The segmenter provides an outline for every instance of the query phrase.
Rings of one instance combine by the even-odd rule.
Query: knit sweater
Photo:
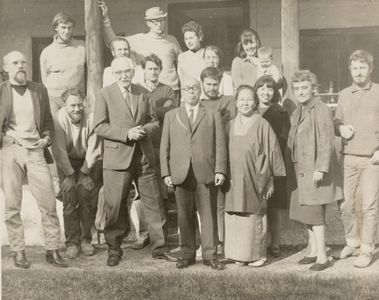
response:
[[[339,98],[334,122],[336,134],[340,137],[340,125],[352,125],[356,131],[351,139],[347,140],[342,137],[342,153],[347,154],[367,156],[372,156],[374,152],[379,150],[379,84],[371,83],[366,89],[358,90],[353,83],[353,85],[341,91]]]
[[[160,36],[155,36],[150,33],[140,33],[126,37],[136,58],[136,62],[139,66],[145,56],[151,55],[153,53],[157,55],[162,61],[162,71],[159,78],[159,81],[171,87],[175,90],[179,90],[179,82],[178,77],[174,63],[178,61],[178,56],[182,51],[178,42],[175,37],[167,34]],[[116,37],[114,33],[109,20],[103,21],[103,30],[105,42],[109,46]]]
[[[225,124],[235,117],[237,113],[236,102],[233,96],[225,96],[221,95],[215,99],[210,99],[206,97],[202,98],[201,100],[202,100],[201,104],[208,109],[215,111],[219,111],[223,120]]]
[[[67,43],[61,43],[55,35],[53,42],[43,50],[40,57],[40,61],[42,81],[48,90],[49,96],[54,97],[60,97],[65,90],[69,88],[78,88],[85,95],[85,64],[86,60],[85,51],[85,45],[84,41],[72,39]]]
[[[235,57],[232,63],[231,75],[233,80],[234,88],[236,89],[241,85],[249,85],[253,87],[254,86],[257,79],[257,73],[258,75],[257,69],[258,67],[247,59],[243,59],[239,57]]]
[[[102,140],[94,131],[93,114],[90,108],[85,107],[83,116],[81,121],[78,125],[73,124],[69,116],[65,107],[63,107],[55,114],[54,119],[55,133],[52,145],[53,155],[58,166],[62,169],[66,176],[73,174],[74,170],[71,165],[70,159],[81,159],[85,158],[84,163],[80,171],[85,174],[89,174],[92,168],[102,155]]]
[[[204,47],[195,52],[189,50],[180,54],[178,58],[178,73],[181,84],[185,78],[191,77],[200,80],[200,75],[202,71],[206,66],[203,56],[204,56]]]

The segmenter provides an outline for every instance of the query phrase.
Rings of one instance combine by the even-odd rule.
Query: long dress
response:
[[[241,116],[238,114],[236,118],[230,122],[229,145],[230,173],[230,189],[226,195],[225,212],[225,244],[224,242],[225,257],[240,261],[244,261],[248,262],[262,259],[266,257],[266,246],[267,224],[266,212],[267,208],[267,201],[262,198],[267,189],[267,185],[272,176],[285,176],[285,169],[278,141],[274,132],[267,121],[265,120],[257,113],[252,116],[248,121],[243,124],[240,123]]]

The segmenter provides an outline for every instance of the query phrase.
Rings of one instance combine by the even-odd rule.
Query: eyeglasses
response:
[[[201,89],[197,86],[196,86],[188,87],[188,86],[180,89],[187,92],[191,90],[193,90],[195,92]]]
[[[123,74],[128,75],[128,76],[132,74],[133,69],[129,69],[127,70],[123,70],[112,72],[118,76],[122,76]]]
[[[148,20],[155,25],[161,24],[165,22],[166,21],[163,17],[162,19],[156,19]]]

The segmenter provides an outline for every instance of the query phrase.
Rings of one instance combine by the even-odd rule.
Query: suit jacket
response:
[[[134,113],[133,115],[123,96],[117,82],[109,86],[100,89],[96,97],[94,112],[94,120],[95,132],[100,136],[104,138],[104,145],[103,168],[114,170],[124,170],[128,168],[131,162],[137,142],[151,167],[156,163],[152,142],[150,138],[159,128],[159,124],[152,108],[150,104],[148,91],[142,87],[137,85],[131,84],[130,93],[130,101],[133,103]],[[146,132],[148,136],[138,141],[132,141],[128,139],[128,133],[130,129],[140,124]]]
[[[325,204],[342,199],[342,180],[335,150],[335,141],[334,130],[331,111],[324,102],[316,98],[312,98],[308,104],[301,110],[301,105],[296,109],[291,116],[291,127],[288,139],[286,155],[288,192],[295,193],[298,189],[300,205],[318,205]],[[324,173],[323,180],[316,186],[313,182],[313,175],[316,170]],[[294,162],[297,162],[298,168],[298,174],[295,173]]]
[[[227,174],[227,150],[224,129],[219,111],[208,110],[200,104],[196,118],[192,126],[192,132],[189,122],[185,106],[167,112],[165,117],[160,149],[161,171],[162,177],[170,176],[174,185],[181,184],[186,179],[190,165],[191,164],[198,183],[205,184],[214,183],[215,173]]]
[[[33,104],[35,121],[40,137],[49,136],[53,140],[54,129],[54,125],[51,113],[48,93],[46,88],[42,85],[27,80],[27,86],[30,91]],[[11,85],[10,81],[6,81],[0,84],[0,122],[1,126],[0,133],[0,149],[2,146],[2,140],[6,132],[11,114],[13,102]],[[44,154],[47,163],[53,163],[53,159],[51,154],[46,147]]]

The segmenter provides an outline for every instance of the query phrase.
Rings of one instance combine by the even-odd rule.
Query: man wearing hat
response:
[[[163,11],[160,7],[152,7],[146,11],[145,17],[147,25],[151,30],[147,33],[141,33],[126,37],[135,55],[137,64],[139,64],[144,58],[152,53],[154,53],[162,60],[163,66],[159,79],[160,82],[169,86],[172,87],[178,98],[179,92],[179,81],[175,66],[178,56],[182,51],[176,38],[165,33],[165,25],[167,13]],[[103,20],[104,38],[107,45],[110,45],[116,36],[112,29],[110,21],[108,17],[108,8],[103,0],[99,0],[99,5],[102,10],[103,16]]]

